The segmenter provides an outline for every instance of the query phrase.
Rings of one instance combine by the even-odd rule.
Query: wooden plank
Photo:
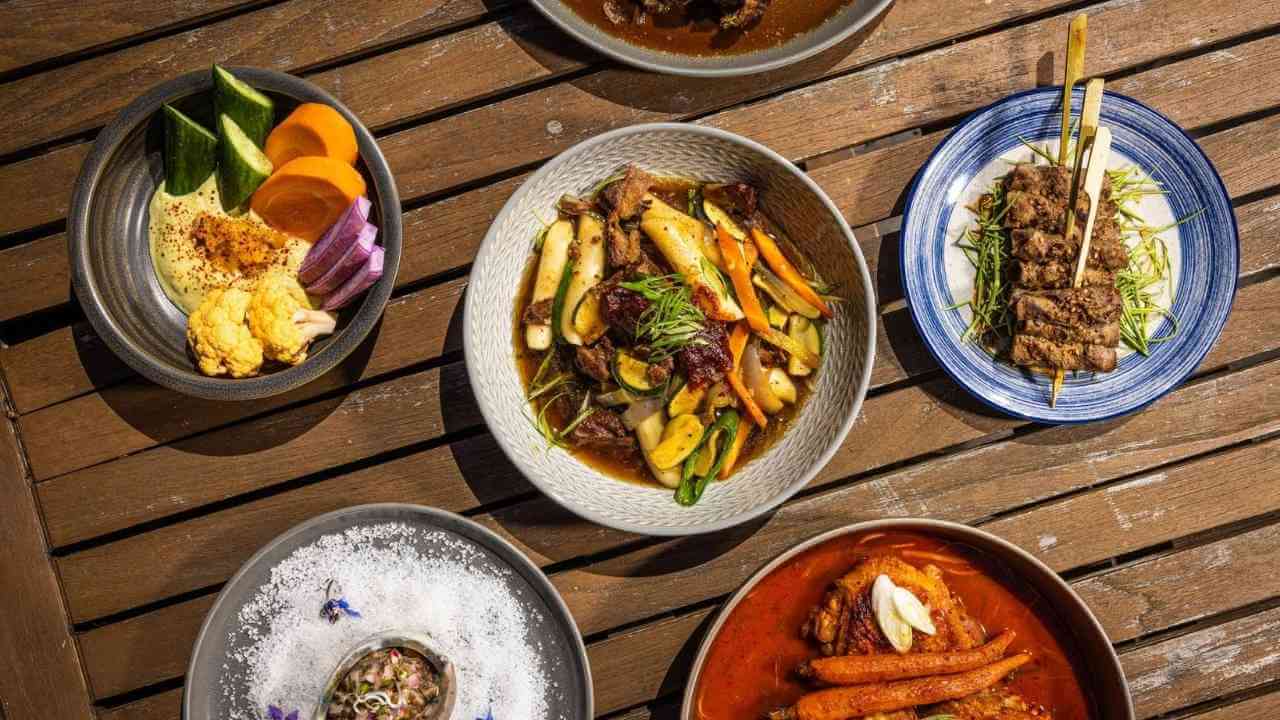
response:
[[[779,528],[778,517],[796,508],[788,505],[760,531],[723,555],[680,548],[666,547],[660,557],[648,549],[629,555],[624,563],[608,561],[591,565],[592,572],[568,571],[552,575],[584,633],[593,633],[637,618],[633,610],[642,607],[649,612],[689,604],[690,587],[701,601],[728,593],[767,559],[789,545],[826,528],[864,518],[832,515],[815,524],[789,518]],[[80,637],[97,696],[121,692],[182,673],[195,630],[212,602],[210,595],[89,632]],[[633,668],[641,657],[646,667],[661,667],[681,655],[686,663],[691,659],[690,637],[712,611],[703,610],[676,618],[657,622],[595,644],[591,648],[599,712],[604,713],[648,700],[667,687],[660,673],[649,673],[649,680],[621,679],[615,671],[623,661]],[[1112,571],[1111,583],[1130,590],[1142,589],[1148,578],[1145,568],[1134,566]],[[1240,606],[1242,598],[1224,593],[1207,593],[1199,609],[1218,613]],[[1230,453],[1250,457],[1241,464],[1271,461],[1280,453],[1280,443],[1273,442]],[[1077,555],[1089,563],[1109,556],[1114,537],[1101,533],[1094,537],[1089,552]],[[598,596],[595,590],[605,583],[618,604],[604,604],[598,623],[586,619]],[[1179,467],[1178,474],[1205,479],[1221,468],[1212,463],[1194,462]],[[1170,582],[1149,590],[1156,603],[1167,603],[1188,588]],[[1045,525],[1034,511],[1021,514],[1026,524],[1052,531],[1071,521],[1061,516],[1050,517]],[[1121,623],[1129,604],[1095,606],[1108,625]],[[175,641],[149,645],[147,653],[130,652],[128,648],[157,634],[177,637]],[[1137,531],[1151,544],[1167,539],[1173,531],[1154,526]],[[1158,502],[1171,487],[1157,488],[1152,484],[1148,499]],[[1198,556],[1189,549],[1176,555],[1194,566]],[[645,569],[643,583],[630,576],[642,564]],[[1279,497],[1262,499],[1259,507],[1272,507]],[[116,657],[140,658],[122,668]],[[682,555],[676,569],[667,564],[672,555]],[[654,596],[664,598],[660,609],[651,603]],[[684,673],[666,673],[678,684]],[[638,606],[632,607],[631,599],[644,595]],[[706,554],[715,557],[707,562],[695,562]],[[1181,624],[1180,618],[1170,617],[1169,624]],[[723,545],[711,537],[711,545]],[[808,499],[798,504],[816,504]],[[1182,564],[1175,571],[1184,574]]]
[[[175,689],[139,700],[107,710],[98,710],[98,720],[181,720],[181,706],[183,693],[182,689]]]
[[[1222,602],[1225,597],[1238,608],[1280,596],[1280,575],[1272,571],[1280,565],[1280,525],[1270,525],[1223,540],[1150,559],[1093,576],[1075,583],[1074,588],[1091,608],[1106,608],[1106,614],[1100,617],[1109,636],[1115,642],[1127,641],[1181,624],[1196,621],[1231,608]]]
[[[1124,654],[1122,662],[1138,714],[1142,718],[1153,717],[1199,702],[1246,690],[1280,678],[1280,607],[1139,648]]]
[[[1267,694],[1255,697],[1214,708],[1205,712],[1192,715],[1197,720],[1257,720],[1264,718],[1280,717],[1280,692],[1273,691]]]
[[[718,108],[767,92],[905,53],[914,49],[987,28],[999,23],[1067,4],[1065,0],[1001,0],[989,4],[983,0],[964,0],[965,6],[939,0],[898,3],[884,15],[870,35],[834,68],[833,59],[825,55],[798,66],[750,79],[702,81],[682,80],[615,69],[594,81],[607,96],[615,89],[638,87],[628,93],[628,103],[670,105],[688,115],[706,111],[711,93],[719,98]],[[0,197],[22,197],[23,204],[14,204],[15,211],[0,218],[0,234],[52,222],[65,215],[67,200],[49,189],[70,186],[51,182],[54,177],[73,177],[84,152],[78,144],[63,151],[40,156],[21,164],[0,168]],[[258,57],[256,63],[236,58],[237,63],[249,65],[276,66],[287,56],[282,54]],[[432,163],[440,163],[464,150],[461,146],[443,150],[431,147]],[[413,157],[402,141],[399,148],[402,157],[392,160],[392,168],[399,174],[404,156]],[[557,38],[556,46],[581,52],[576,45]],[[126,99],[159,79],[138,85],[137,91],[120,95]],[[679,82],[686,91],[672,93],[673,82]],[[498,154],[512,154],[516,146],[502,147]],[[402,199],[409,200],[424,193],[402,193]],[[514,156],[505,168],[513,167],[522,160]],[[545,124],[553,118],[544,118],[539,126],[545,134]],[[527,121],[508,115],[507,122]],[[37,193],[27,188],[33,184],[42,189]],[[407,108],[400,112],[411,117],[414,111]],[[448,131],[443,128],[425,134]],[[483,63],[483,57],[472,61]]]
[[[327,392],[357,378],[367,378],[438,356],[447,325],[455,323],[462,281],[453,281],[440,289],[430,288],[402,298],[388,307],[383,331],[371,346],[367,365],[357,370],[346,368],[308,386],[266,401],[236,404],[194,401],[140,379],[25,415],[21,420],[29,457],[37,479],[46,479]],[[27,388],[65,388],[79,378],[104,385],[119,378],[124,366],[103,344],[86,335],[75,334],[74,360],[64,351],[64,363],[53,362],[47,347],[61,336],[53,333],[2,352],[20,397],[26,397]],[[911,328],[905,312],[900,310],[882,319],[873,384],[878,387],[936,367]],[[1242,242],[1249,250],[1241,265],[1245,273],[1273,265],[1279,252],[1265,229],[1280,222],[1274,200],[1257,201],[1241,211],[1253,224]],[[1254,147],[1271,133],[1280,132],[1280,115],[1206,137],[1205,145],[1215,156],[1236,154],[1241,149]],[[1226,181],[1236,194],[1249,194],[1265,181],[1271,162],[1280,162],[1280,147],[1270,153],[1253,152],[1227,172]],[[862,245],[873,275],[897,277],[896,264],[880,269],[881,258],[896,259],[891,248],[882,248],[877,236],[865,236]],[[418,327],[425,325],[428,343],[405,341]],[[69,438],[85,449],[72,455],[62,451]],[[71,377],[48,374],[70,365]],[[886,288],[898,285],[881,282],[881,301],[887,301]],[[1255,211],[1270,215],[1265,221],[1252,219]]]
[[[402,283],[414,282],[466,266],[471,260],[487,223],[522,178],[517,178],[405,213],[406,252],[399,279]],[[20,412],[28,412],[89,390],[118,380],[131,373],[100,343],[86,343],[71,331],[54,331],[35,345],[24,343],[0,353],[10,354],[15,401]],[[918,167],[945,133],[941,132],[820,168],[811,175],[824,186],[854,227],[888,218]],[[1178,86],[1171,78],[1201,78],[1280,61],[1280,38],[1273,37],[1241,45],[1228,54],[1210,53],[1159,68],[1152,87]],[[1214,83],[1192,112],[1170,104],[1174,98],[1143,91],[1144,72],[1129,78],[1126,89],[1141,99],[1162,108],[1180,110],[1183,120],[1193,125],[1220,121],[1233,94],[1218,97],[1214,88],[1234,86],[1230,83]],[[1276,179],[1266,177],[1265,168],[1280,160],[1280,153],[1245,153],[1245,164],[1227,178],[1243,193],[1255,192]],[[60,243],[50,257],[45,240],[11,248],[12,260],[44,267],[57,266],[66,250]],[[864,244],[863,249],[880,281],[878,291],[882,302],[900,299],[896,265],[875,271],[881,252],[878,244]],[[1247,139],[1220,132],[1205,139],[1211,158],[1238,159],[1232,147],[1238,142],[1248,147]],[[35,280],[13,283],[16,309],[29,289],[65,300],[67,290]],[[1263,222],[1275,222],[1274,205],[1257,203],[1240,209],[1242,225],[1251,219]],[[1253,93],[1254,103],[1229,112],[1246,113],[1280,102],[1280,87],[1273,93]],[[1280,251],[1270,242],[1254,246],[1273,264]],[[80,340],[78,346],[67,345],[72,336]],[[0,301],[5,298],[5,289],[0,287]],[[34,257],[22,254],[34,248]]]
[[[59,583],[49,558],[31,485],[25,474],[18,441],[12,423],[6,420],[0,433],[0,495],[6,499],[0,506],[0,581],[0,668],[0,716],[21,720],[26,718],[47,717],[90,720],[93,715],[76,645],[71,635]],[[0,407],[7,400],[0,390]]]
[[[13,0],[0,5],[0,25],[8,30],[0,39],[0,73],[105,45],[126,40],[134,36],[162,31],[166,28],[198,21],[209,16],[252,5],[261,0],[177,0],[173,2],[157,3],[152,0]]]
[[[1100,482],[1240,442],[1280,428],[1274,408],[1258,403],[1280,383],[1280,365],[1274,363],[1182,388],[1139,416],[1098,427],[1053,429],[896,471],[852,488],[848,505],[863,503],[874,513],[931,516],[944,507],[961,519],[978,519],[1007,507],[1027,505]],[[532,490],[486,435],[445,447],[435,448],[280,494],[72,554],[57,560],[73,620],[81,622],[221,583],[280,527],[358,502],[388,501],[396,499],[460,511],[508,499]],[[615,550],[636,537],[575,520],[547,499],[541,498],[476,518],[543,564]],[[823,470],[813,487],[832,485],[858,467],[839,459]],[[1004,469],[999,479],[989,479],[992,462]],[[46,515],[56,513],[50,502],[45,502]],[[96,496],[81,505],[97,506]],[[861,443],[855,434],[846,445]]]
[[[0,111],[14,121],[0,130],[0,154],[7,154],[23,148],[105,125],[117,111],[149,88],[183,73],[208,67],[211,62],[294,71],[485,17],[491,4],[481,0],[432,0],[426,2],[407,0],[295,0],[268,7],[14,81],[0,90]],[[301,27],[315,28],[315,32],[291,32]]]

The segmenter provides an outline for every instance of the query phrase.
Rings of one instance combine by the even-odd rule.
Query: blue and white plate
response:
[[[1173,339],[1154,346],[1146,358],[1122,346],[1117,369],[1110,373],[1069,373],[1055,407],[1048,406],[1051,379],[997,361],[975,343],[961,339],[970,319],[967,308],[952,308],[970,298],[974,270],[954,244],[973,219],[968,207],[1014,162],[1031,160],[1033,153],[1022,140],[1056,151],[1060,129],[1061,89],[1048,87],[1013,95],[971,115],[938,147],[919,173],[909,193],[901,233],[902,281],[915,326],[938,363],[963,387],[990,406],[1011,415],[1043,423],[1080,423],[1111,418],[1138,410],[1176,387],[1198,366],[1220,334],[1233,302],[1239,266],[1239,244],[1235,219],[1227,191],[1208,158],[1184,131],[1158,112],[1131,98],[1111,93],[1104,95],[1100,123],[1113,131],[1111,167],[1135,165],[1164,186],[1165,194],[1144,199],[1139,211],[1152,226],[1201,213],[1161,235],[1168,247],[1173,272],[1166,295],[1180,324]],[[1166,319],[1151,328],[1160,336],[1174,330]],[[1076,117],[1083,99],[1083,88],[1072,97]]]

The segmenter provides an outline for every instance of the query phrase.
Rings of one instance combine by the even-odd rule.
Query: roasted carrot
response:
[[[353,166],[358,158],[358,149],[353,127],[337,110],[328,105],[320,103],[305,103],[300,105],[268,135],[263,149],[275,168],[279,168],[297,157],[314,156],[331,157]]]
[[[313,242],[334,224],[342,213],[360,196],[366,193],[366,184],[362,176],[351,165],[333,158],[314,156],[298,157],[280,167],[256,190],[251,199],[251,208],[272,227]]]
[[[750,269],[741,246],[723,226],[717,224],[716,229],[718,243],[723,259],[725,269],[731,280],[737,297],[751,329],[759,332],[770,327],[751,281]]]
[[[738,430],[735,435],[733,442],[727,450],[725,460],[719,475],[720,480],[727,479],[731,474],[735,468],[742,451],[753,430],[751,424],[740,424]]]
[[[833,316],[833,312],[827,304],[813,289],[799,272],[784,255],[773,239],[757,227],[752,227],[751,232],[752,238],[766,264],[789,286],[803,299],[815,307],[824,316],[829,318]]]
[[[738,322],[734,326],[729,342],[730,351],[733,361],[733,366],[727,376],[730,385],[742,401],[747,413],[758,426],[763,427],[767,426],[767,419],[748,388],[746,388],[741,379],[741,358],[750,334],[749,330],[745,324]]]
[[[887,712],[963,698],[992,686],[1017,668],[1030,661],[1031,657],[1026,654],[1018,654],[977,669],[950,675],[938,675],[908,680],[836,687],[804,695],[794,706],[770,713],[771,720],[844,720],[882,712]]]
[[[1006,631],[982,646],[967,650],[937,653],[887,654],[838,656],[818,658],[802,664],[796,671],[802,676],[833,685],[852,685],[957,673],[979,668],[1001,658],[1014,638],[1013,631]]]

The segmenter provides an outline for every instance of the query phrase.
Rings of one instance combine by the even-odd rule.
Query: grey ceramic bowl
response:
[[[680,124],[651,124],[620,129],[584,141],[551,160],[525,182],[498,215],[483,242],[471,272],[463,323],[466,367],[483,416],[503,450],[528,479],[559,504],[589,520],[630,532],[670,536],[710,532],[741,524],[766,513],[801,489],[830,459],[851,429],[868,387],[874,354],[876,306],[866,263],[845,220],[824,192],[791,162],[754,141],[716,129]],[[674,502],[672,490],[610,479],[561,449],[550,449],[531,421],[514,355],[512,325],[517,293],[542,219],[550,216],[563,193],[583,194],[631,162],[654,173],[707,181],[746,181],[759,188],[763,210],[797,242],[842,297],[824,338],[824,355],[814,391],[787,432],[763,456],[752,460],[725,482],[712,483],[697,506],[683,507]]]
[[[238,679],[224,684],[229,662],[246,652],[249,633],[240,632],[239,613],[271,579],[274,568],[300,548],[312,545],[323,537],[361,527],[391,523],[408,525],[422,537],[441,532],[466,545],[469,549],[425,545],[420,540],[418,551],[464,561],[502,577],[510,592],[525,608],[530,621],[527,631],[530,643],[539,648],[548,675],[546,705],[561,720],[590,720],[594,717],[593,688],[586,650],[576,625],[562,598],[542,571],[507,541],[475,522],[445,510],[409,504],[385,503],[351,507],[318,516],[286,530],[255,553],[225,585],[203,621],[186,672],[183,705],[183,720],[220,720],[232,716],[236,698],[249,692]],[[352,648],[341,665],[387,638],[413,638],[415,627],[393,628]]]
[[[1102,626],[1078,594],[1053,570],[1023,549],[986,531],[953,522],[919,518],[901,518],[857,523],[819,534],[788,549],[751,576],[721,609],[703,639],[695,659],[683,699],[681,720],[697,720],[693,704],[698,683],[711,646],[735,607],[766,577],[780,566],[806,550],[841,536],[869,532],[904,531],[915,532],[955,542],[977,550],[1028,584],[1044,601],[1064,627],[1070,630],[1071,636],[1059,640],[1075,649],[1077,676],[1086,697],[1092,699],[1097,713],[1096,720],[1135,720],[1135,714],[1122,666]]]
[[[392,174],[372,135],[349,110],[329,94],[305,80],[276,71],[236,67],[231,72],[274,99],[278,121],[303,102],[325,103],[337,109],[355,128],[360,155],[359,169],[366,179],[372,207],[370,220],[379,226],[379,242],[385,249],[384,275],[359,301],[340,312],[338,332],[315,343],[303,364],[256,377],[243,379],[211,378],[198,373],[185,341],[186,315],[170,302],[158,283],[148,251],[149,201],[163,178],[163,139],[162,104],[171,103],[212,127],[209,100],[212,82],[209,70],[193,72],[162,84],[132,102],[100,133],[82,167],[72,198],[67,231],[73,290],[95,330],[121,359],[148,379],[185,394],[217,400],[243,400],[266,397],[294,389],[326,373],[353,352],[375,326],[394,286],[402,249],[400,203]]]
[[[828,49],[851,36],[890,6],[894,0],[853,0],[818,28],[775,47],[748,53],[696,56],[676,54],[638,46],[611,35],[583,18],[561,0],[530,0],[531,4],[569,35],[599,52],[614,59],[648,71],[669,74],[698,77],[724,77],[753,74],[775,69],[798,62]],[[805,0],[788,0],[799,3]]]

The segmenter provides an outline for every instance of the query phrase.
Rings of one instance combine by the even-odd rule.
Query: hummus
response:
[[[161,286],[170,300],[186,314],[190,315],[201,303],[207,294],[216,289],[232,287],[252,292],[257,280],[265,273],[281,267],[294,277],[312,244],[290,235],[282,247],[273,251],[268,262],[245,270],[222,261],[193,238],[192,230],[201,214],[230,217],[222,208],[215,173],[194,192],[181,196],[169,195],[163,183],[156,191],[149,205],[149,242],[151,259]],[[239,219],[266,225],[255,213],[249,211]]]

